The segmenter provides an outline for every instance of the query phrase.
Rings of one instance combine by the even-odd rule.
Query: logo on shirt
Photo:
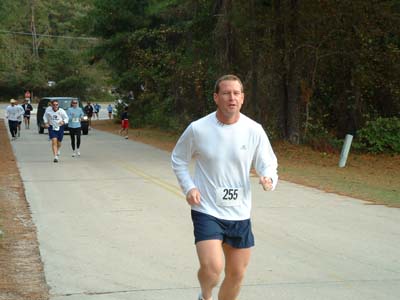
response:
[[[247,150],[247,149],[246,145],[242,145],[240,148],[240,150],[245,150],[243,151]]]

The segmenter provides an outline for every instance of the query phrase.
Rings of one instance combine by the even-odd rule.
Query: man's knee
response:
[[[218,280],[223,269],[223,263],[219,261],[215,260],[213,261],[212,261],[204,263],[204,262],[200,264],[200,272],[203,272],[207,277],[212,278],[216,280]]]
[[[234,268],[232,269],[226,269],[225,272],[225,278],[231,282],[232,283],[239,284],[242,282],[245,275],[246,269],[242,268],[243,269],[238,268]]]
[[[225,278],[227,278],[230,282],[234,283],[239,284],[241,283],[245,275],[247,269],[248,263],[239,263],[234,261],[230,261],[225,267]]]

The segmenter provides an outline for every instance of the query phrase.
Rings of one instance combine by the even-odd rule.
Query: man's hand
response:
[[[197,188],[193,188],[187,193],[186,197],[186,201],[187,201],[189,205],[193,205],[198,206],[200,205],[200,193],[198,189]]]
[[[48,128],[49,126],[48,122],[47,124],[46,122],[44,125],[44,128]]]
[[[264,190],[267,191],[273,190],[272,189],[273,185],[272,185],[273,183],[271,178],[269,177],[261,176],[259,180],[259,184],[261,184],[262,185]]]

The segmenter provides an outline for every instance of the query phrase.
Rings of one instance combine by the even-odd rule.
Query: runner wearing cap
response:
[[[20,107],[18,107],[17,102],[14,98],[10,100],[10,104],[11,105],[7,106],[5,116],[8,121],[9,128],[12,138],[14,141],[17,137],[18,129],[18,124],[20,119],[23,114],[23,109],[22,111]]]

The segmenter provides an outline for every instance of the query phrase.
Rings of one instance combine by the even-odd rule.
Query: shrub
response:
[[[303,137],[303,143],[310,145],[312,149],[322,152],[333,153],[338,153],[342,143],[342,141],[336,138],[330,133],[328,131],[323,125],[317,122],[309,122],[308,129],[306,133]]]
[[[384,118],[380,117],[375,120],[367,122],[365,127],[357,132],[357,138],[355,144],[354,143],[355,148],[366,151],[376,153],[381,153],[385,152],[394,153],[400,153],[400,119],[396,117],[388,118]]]

